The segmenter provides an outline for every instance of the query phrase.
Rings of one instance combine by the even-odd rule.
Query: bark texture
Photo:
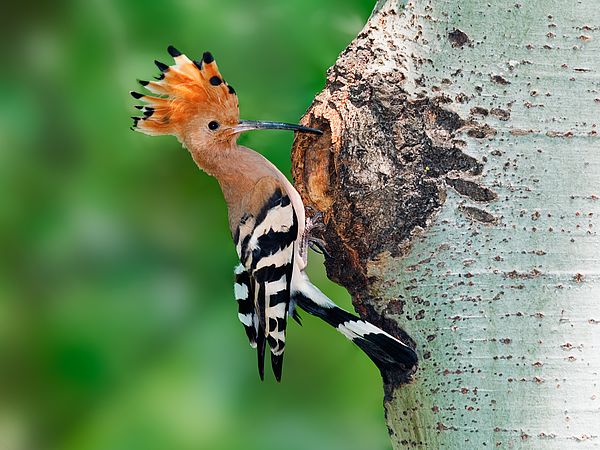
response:
[[[328,72],[327,84],[306,113],[304,123],[326,130],[324,137],[299,136],[293,147],[294,181],[306,203],[324,214],[326,228],[322,233],[332,257],[325,258],[329,276],[349,289],[358,313],[414,345],[421,359],[417,373],[383,374],[386,416],[394,447],[451,448],[590,448],[600,445],[600,241],[597,230],[600,207],[600,143],[596,133],[600,114],[600,9],[590,0],[565,8],[564,2],[540,0],[522,3],[425,1],[406,4],[397,0],[379,2],[365,27]]]

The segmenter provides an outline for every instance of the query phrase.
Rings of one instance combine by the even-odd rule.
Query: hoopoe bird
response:
[[[139,81],[153,96],[132,91],[130,95],[146,104],[135,107],[141,110],[142,117],[135,117],[132,129],[150,135],[174,135],[190,153],[199,168],[217,179],[228,207],[229,226],[240,263],[235,269],[234,291],[238,306],[238,317],[244,327],[251,346],[257,350],[259,376],[264,380],[264,361],[267,344],[270,350],[272,370],[278,382],[281,378],[288,316],[300,322],[297,307],[324,320],[361,348],[381,370],[409,370],[418,362],[414,349],[370,323],[340,308],[310,282],[305,272],[311,220],[305,217],[305,209],[299,193],[282,173],[261,154],[235,143],[240,133],[252,130],[275,129],[321,134],[320,130],[287,123],[240,120],[237,93],[223,78],[211,53],[205,52],[200,61],[192,60],[170,45],[167,50],[176,63],[170,66],[155,60],[161,75],[154,81]]]

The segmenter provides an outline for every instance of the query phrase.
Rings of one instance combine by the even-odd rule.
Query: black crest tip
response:
[[[193,62],[196,67],[200,70],[202,70],[202,61],[200,61],[194,60]]]
[[[164,72],[168,70],[169,68],[169,66],[157,60],[154,61],[155,64],[161,72]]]
[[[171,56],[175,58],[183,54],[172,45],[169,45],[167,49],[168,52]]]
[[[137,79],[138,83],[142,86],[147,86],[149,82],[150,81],[141,80]]]
[[[214,57],[213,56],[210,52],[206,51],[208,52],[204,52],[203,57],[203,59],[202,57],[204,63],[209,64],[213,62],[214,61]]]
[[[222,82],[222,79],[217,76],[212,76],[209,81],[211,85],[215,86],[219,86]]]
[[[228,92],[231,94],[236,94],[236,92],[234,88],[230,85],[226,86],[228,87]]]
[[[140,99],[140,98],[144,97],[144,95],[135,91],[130,91],[130,95],[134,98],[136,99]]]

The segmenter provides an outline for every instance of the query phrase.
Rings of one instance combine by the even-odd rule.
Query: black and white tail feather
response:
[[[300,323],[300,319],[295,307],[299,307],[313,316],[317,316],[336,329],[365,352],[381,371],[408,370],[417,363],[417,357],[413,349],[394,337],[372,324],[339,307],[309,281],[305,273],[301,273],[298,280],[293,277],[289,315]],[[235,270],[236,277],[235,292],[239,307],[239,318],[244,326],[251,346],[256,349],[257,317],[253,310],[252,293],[250,279],[243,266],[239,265]]]
[[[363,350],[381,371],[410,370],[417,362],[417,356],[413,349],[394,337],[372,324],[339,307],[309,281],[305,273],[301,273],[297,283],[294,279],[294,289],[292,293],[292,302],[310,314],[318,317],[335,328],[347,338]]]

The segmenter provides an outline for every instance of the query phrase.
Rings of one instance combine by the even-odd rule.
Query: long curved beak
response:
[[[322,131],[317,129],[306,127],[301,125],[278,122],[257,121],[241,120],[238,125],[233,128],[236,133],[239,133],[252,130],[270,129],[275,130],[286,130],[310,133],[322,135]]]

